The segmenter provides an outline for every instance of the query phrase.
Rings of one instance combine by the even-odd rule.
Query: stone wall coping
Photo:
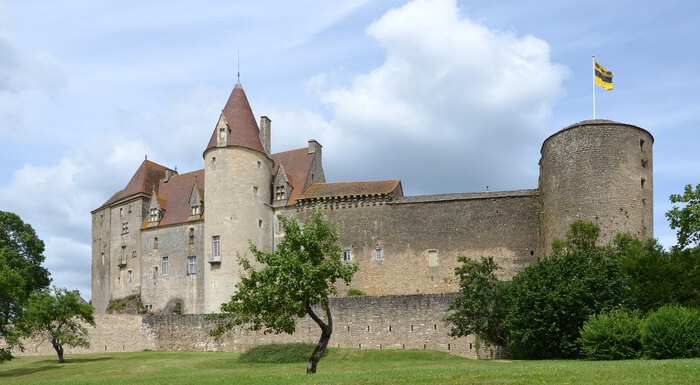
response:
[[[472,200],[481,199],[492,199],[518,197],[525,197],[538,196],[540,192],[536,189],[525,189],[521,190],[501,191],[495,191],[464,193],[441,194],[413,196],[407,196],[399,198],[387,204],[401,204],[422,203],[448,201]]]
[[[595,120],[586,120],[576,123],[570,125],[558,131],[551,135],[543,141],[540,152],[541,153],[544,148],[546,143],[552,138],[566,131],[576,128],[586,126],[594,126],[598,125],[607,126],[622,126],[639,130],[647,134],[651,137],[653,144],[654,140],[653,135],[645,129],[631,124],[623,123],[618,122],[609,120],[601,119],[597,119]]]

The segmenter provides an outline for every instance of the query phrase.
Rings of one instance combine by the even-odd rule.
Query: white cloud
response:
[[[51,237],[45,242],[46,248],[45,252],[46,260],[44,266],[50,271],[53,285],[60,287],[64,287],[70,290],[76,289],[80,290],[81,295],[85,300],[90,299],[91,287],[91,247],[89,243],[76,242],[75,240],[64,237]]]
[[[280,123],[286,132],[318,134],[325,148],[326,175],[332,180],[364,179],[401,178],[408,193],[465,191],[484,188],[487,184],[500,189],[536,187],[538,149],[549,130],[547,124],[552,106],[564,93],[562,82],[568,76],[569,70],[550,61],[548,43],[533,37],[491,30],[465,17],[454,0],[416,0],[387,13],[367,28],[366,33],[378,41],[386,51],[386,59],[379,67],[355,77],[349,87],[331,87],[327,74],[317,74],[306,83],[309,89],[318,91],[332,118],[320,123],[318,116],[289,112],[281,116],[296,115],[295,127],[286,127],[287,122]],[[314,125],[324,128],[325,136],[310,129]],[[391,169],[403,170],[403,175],[392,174]]]

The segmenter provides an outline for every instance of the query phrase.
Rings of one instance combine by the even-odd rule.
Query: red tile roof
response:
[[[259,129],[252,111],[244,91],[240,83],[237,83],[231,93],[222,113],[226,119],[230,130],[227,140],[227,146],[240,146],[266,153],[259,137]],[[216,127],[206,149],[216,147],[218,133]]]
[[[125,198],[141,193],[151,196],[150,195],[154,186],[158,189],[159,180],[165,177],[165,173],[166,167],[160,165],[145,159],[124,189],[115,194],[102,205],[98,209],[102,208]]]
[[[183,174],[172,176],[167,183],[161,180],[159,184],[158,193],[159,203],[163,204],[162,201],[166,201],[167,208],[166,209],[163,217],[159,223],[160,226],[186,222],[189,220],[190,212],[189,200],[196,178],[200,191],[200,198],[204,200],[204,169]],[[146,227],[149,221],[147,217],[142,227]]]
[[[293,205],[296,198],[302,194],[308,175],[310,172],[315,154],[308,154],[308,148],[300,148],[302,149],[292,150],[271,155],[275,163],[272,175],[276,175],[279,169],[279,165],[281,164],[288,179],[293,189],[287,202],[287,205]]]
[[[314,183],[297,199],[317,198],[343,196],[351,196],[381,194],[387,194],[395,191],[400,185],[400,180],[386,180],[382,181],[356,182],[326,183]],[[400,187],[398,192],[402,195]]]

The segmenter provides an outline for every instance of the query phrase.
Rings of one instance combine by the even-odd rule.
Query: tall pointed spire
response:
[[[265,155],[265,151],[259,137],[260,132],[253,113],[241,84],[237,82],[229,97],[227,102],[222,111],[222,114],[228,126],[228,130],[226,142],[226,146],[237,146],[244,147],[261,152]],[[213,147],[217,147],[217,132],[216,126],[205,151]]]

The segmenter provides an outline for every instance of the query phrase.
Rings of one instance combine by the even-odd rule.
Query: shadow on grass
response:
[[[50,359],[33,362],[32,367],[12,369],[12,370],[0,372],[0,378],[5,378],[28,375],[45,371],[58,369],[65,365],[94,362],[108,360],[112,359],[112,357],[96,357],[92,358],[69,358],[65,360],[65,363],[61,364],[58,363],[58,359]]]
[[[20,368],[2,372],[0,372],[0,378],[5,378],[21,376],[28,375],[43,371],[56,369],[59,368],[57,365],[43,365],[43,366],[28,368]]]

